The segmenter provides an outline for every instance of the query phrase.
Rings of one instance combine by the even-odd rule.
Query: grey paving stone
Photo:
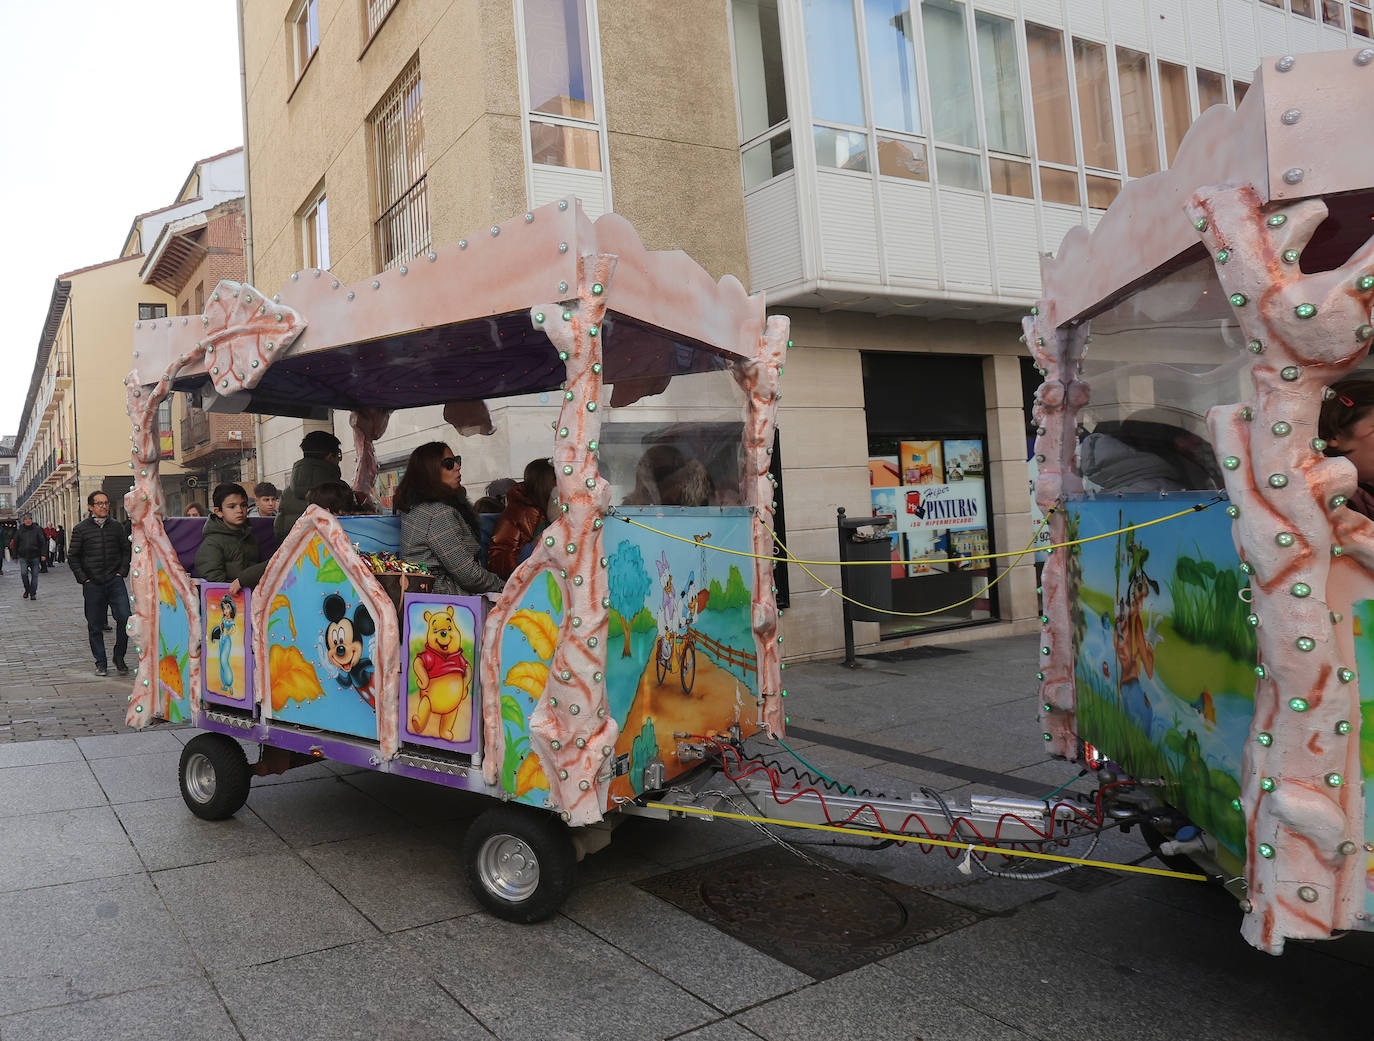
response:
[[[0,1030],[5,1041],[202,1041],[238,1041],[240,1036],[218,996],[205,979],[193,978],[172,984],[156,986],[20,1014],[0,1019]]]
[[[110,807],[102,806],[8,818],[1,829],[4,838],[0,843],[0,891],[35,888],[141,871],[143,866]]]
[[[147,869],[153,871],[269,853],[284,853],[288,847],[247,806],[225,821],[205,821],[193,815],[179,795],[175,797],[119,804],[114,810]]]
[[[676,1036],[672,1041],[756,1041],[760,1036],[734,1019],[723,1019]]]
[[[430,961],[405,956],[381,939],[293,957],[268,965],[216,973],[213,979],[246,1041],[338,1041],[342,1038],[453,1041],[490,1038],[490,1034],[450,995],[429,977]]]
[[[377,930],[294,854],[250,856],[232,861],[161,871],[153,876],[167,905],[202,963],[212,969],[258,964],[377,936]]]
[[[300,847],[394,830],[405,825],[393,812],[340,777],[332,774],[325,778],[256,788],[251,792],[248,804],[261,819],[291,846]]]
[[[841,1038],[845,1041],[891,1041],[896,1038],[910,1038],[922,1041],[1033,1041],[1035,1036],[959,1001],[951,995],[911,983],[880,966],[870,965],[758,1006],[734,1017],[766,1041],[814,1041],[825,1038]]]
[[[0,745],[0,768],[80,761],[83,757],[75,740],[49,740]]]
[[[431,967],[429,972],[494,1035],[507,1041],[576,1041],[588,1038],[609,1041],[671,1037],[718,1018],[718,1014],[694,996],[562,917],[533,926],[513,925],[481,913],[397,934],[391,938],[394,945]]]
[[[730,1013],[812,982],[810,977],[777,961],[634,886],[624,883],[613,883],[575,892],[562,912],[599,937],[719,1009]]]
[[[201,974],[192,953],[147,876],[130,875],[0,894],[0,980],[0,1015],[70,1003],[147,985],[149,981],[170,982]],[[8,1027],[0,1019],[0,1027],[8,1041]]]
[[[6,817],[102,805],[106,804],[106,798],[87,763],[83,761],[74,761],[7,767],[0,774],[0,817]]]
[[[110,802],[115,804],[160,799],[180,794],[178,768],[181,751],[179,745],[175,751],[159,751],[146,754],[92,760],[89,764]]]
[[[961,995],[966,1002],[1044,1038],[1086,1036],[1155,1041],[1178,1038],[1183,1022],[1188,1036],[1219,1041],[1284,1041],[1363,1034],[1367,1015],[1351,989],[1366,986],[1366,968],[1317,953],[1326,945],[1294,946],[1279,959],[1250,949],[1236,932],[1240,912],[1233,910],[1232,929],[1219,928],[1210,918],[1138,898],[1136,890],[1160,883],[1143,879],[1084,894],[1066,895],[1027,909],[1008,920],[987,921],[884,960],[883,966],[907,979],[912,987]],[[1054,997],[1090,978],[1114,980],[1108,1012],[1097,1002],[1061,1001]],[[997,987],[969,990],[969,965],[997,965]]]
[[[77,739],[76,743],[85,757],[90,760],[121,756],[143,755],[161,752],[180,753],[181,744],[171,731],[160,727],[152,729]]]
[[[393,932],[471,913],[479,908],[466,883],[456,833],[437,826],[429,829],[411,829],[315,845],[300,850],[300,856],[382,932]]]

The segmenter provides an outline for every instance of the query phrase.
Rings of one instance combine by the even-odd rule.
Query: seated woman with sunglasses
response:
[[[443,442],[429,442],[416,448],[410,455],[405,472],[395,491],[393,503],[402,517],[401,556],[407,560],[425,564],[435,576],[434,593],[445,594],[494,592],[503,589],[503,579],[484,568],[476,559],[480,544],[478,519],[461,485],[461,458],[453,455]]]

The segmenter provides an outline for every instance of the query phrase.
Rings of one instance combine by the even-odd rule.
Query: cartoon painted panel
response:
[[[357,591],[322,539],[316,535],[309,541],[270,606],[267,629],[268,661],[267,683],[271,717],[339,733],[374,739],[378,737],[375,703],[377,678],[374,667],[375,623],[367,607],[360,602]]]
[[[402,707],[401,740],[472,754],[480,750],[479,698],[474,697],[478,674],[478,636],[483,616],[483,598],[406,594],[404,606],[404,645],[407,649],[405,697]]]
[[[1225,513],[1218,509],[1073,547],[1068,565],[1074,608],[1079,735],[1138,778],[1163,778],[1167,799],[1238,858],[1244,855],[1244,818],[1231,804],[1238,796],[1242,756],[1254,708],[1256,641],[1240,591],[1246,587]],[[1071,503],[1068,518],[1070,540],[1119,529],[1174,513],[1204,499],[1184,494],[1170,497],[1124,497]]]
[[[1357,669],[1359,678],[1361,711],[1360,756],[1362,779],[1366,782],[1374,773],[1374,600],[1356,601],[1352,608],[1352,618]],[[1365,912],[1374,916],[1374,856],[1366,859],[1366,883]],[[1366,789],[1365,810],[1365,843],[1374,842],[1374,794]]]
[[[190,621],[186,607],[175,593],[175,588],[167,571],[160,561],[157,565],[158,617],[157,681],[159,689],[158,703],[166,703],[166,713],[159,716],[171,722],[184,722],[190,719],[189,651],[191,646]]]
[[[712,546],[749,554],[752,518],[746,509],[681,511],[621,510],[645,525],[687,541],[676,541],[636,526],[608,526],[606,541],[611,619],[608,637],[606,681],[609,707],[622,732],[615,751],[616,778],[611,794],[631,795],[643,790],[643,768],[655,758],[663,761],[671,778],[678,770],[676,733],[699,734],[722,731],[738,721],[747,735],[755,730],[757,679],[754,636],[751,625],[752,571],[745,558],[713,551]]]
[[[205,698],[211,702],[248,708],[253,706],[251,660],[246,651],[250,641],[250,591],[242,590],[230,597],[228,584],[206,582],[202,588],[202,617],[204,621],[205,639],[203,651]]]
[[[557,644],[564,611],[563,576],[545,570],[542,581],[536,577],[507,621],[500,639],[501,711],[505,751],[500,773],[501,787],[520,801],[541,806],[547,801],[550,786],[539,756],[530,749],[529,718],[537,706],[548,680],[549,666]]]

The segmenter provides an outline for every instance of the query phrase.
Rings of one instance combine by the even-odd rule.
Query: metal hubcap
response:
[[[194,753],[188,757],[185,768],[185,784],[187,791],[196,802],[203,804],[210,802],[214,798],[216,787],[216,776],[214,767],[208,757],[200,753]]]
[[[529,898],[538,887],[540,874],[538,861],[533,851],[522,839],[510,834],[497,834],[489,837],[482,843],[477,860],[477,866],[483,884],[489,892],[504,900],[517,902]]]

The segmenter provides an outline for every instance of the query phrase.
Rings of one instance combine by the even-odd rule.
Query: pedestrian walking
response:
[[[123,526],[109,517],[110,499],[104,491],[95,491],[86,498],[92,515],[75,526],[71,534],[69,561],[73,576],[83,588],[85,617],[97,676],[107,676],[107,661],[104,634],[107,611],[113,615],[115,634],[113,661],[118,674],[126,675],[129,671],[125,661],[128,641],[127,624],[130,613],[130,603],[124,579],[129,570],[131,554],[129,538]]]
[[[32,513],[25,513],[11,545],[14,554],[19,561],[24,589],[23,599],[37,600],[38,575],[41,565],[45,565],[47,558],[47,538],[42,529],[34,523]]]
[[[55,543],[55,559],[57,563],[66,563],[66,531],[64,525],[58,525],[56,530]]]
[[[45,542],[46,554],[40,565],[40,571],[45,574],[48,570],[48,563],[54,560],[55,547],[54,542],[56,530],[51,524],[42,527]]]

